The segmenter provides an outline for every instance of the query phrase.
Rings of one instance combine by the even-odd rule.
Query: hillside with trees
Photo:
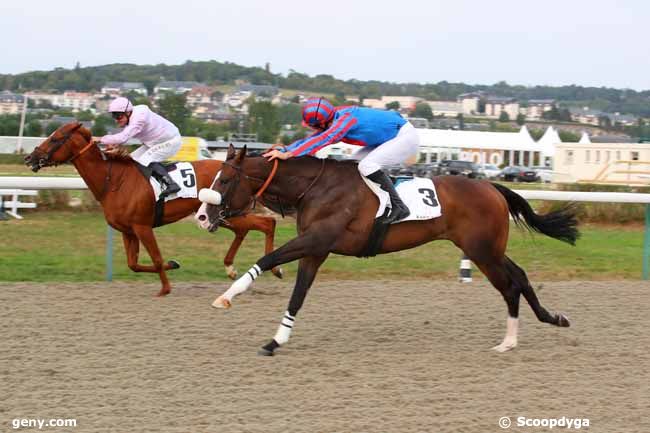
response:
[[[395,83],[379,81],[343,80],[324,74],[312,76],[292,70],[286,75],[272,73],[269,68],[243,66],[228,62],[211,61],[188,61],[181,65],[153,65],[113,64],[100,66],[84,67],[78,64],[72,69],[58,68],[52,71],[37,71],[11,75],[0,75],[0,90],[24,91],[29,90],[67,90],[88,91],[99,90],[107,81],[127,81],[142,82],[151,93],[155,85],[161,80],[196,81],[212,85],[235,84],[237,80],[257,84],[273,85],[286,89],[334,94],[339,100],[349,96],[357,96],[361,98],[378,98],[385,95],[396,96],[416,96],[431,100],[454,100],[459,94],[476,91],[483,91],[489,94],[512,97],[524,102],[531,99],[555,99],[561,107],[577,107],[588,106],[593,109],[630,114],[641,117],[650,117],[650,90],[642,91],[601,87],[565,86],[533,86],[511,85],[503,81],[492,85],[475,85],[443,81],[436,83]]]

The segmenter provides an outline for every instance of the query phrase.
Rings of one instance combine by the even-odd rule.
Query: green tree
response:
[[[2,115],[0,118],[0,135],[9,136],[17,136],[19,132],[19,121],[17,115]]]
[[[49,136],[51,134],[55,131],[60,127],[62,126],[61,123],[57,122],[49,122],[46,126],[45,131],[45,135]]]
[[[75,118],[80,121],[90,121],[94,119],[94,115],[89,111],[87,110],[85,111],[80,111],[76,113]]]
[[[35,137],[39,137],[42,136],[43,130],[41,123],[37,120],[32,120],[26,125],[25,132],[25,136]]]
[[[510,118],[507,112],[503,111],[501,111],[499,118],[499,122],[507,122],[511,119]]]
[[[160,100],[158,104],[158,111],[160,115],[164,117],[178,127],[181,133],[185,135],[185,127],[186,123],[190,117],[190,111],[186,105],[186,96],[182,94],[166,93]]]
[[[524,125],[526,120],[526,116],[524,114],[520,113],[517,115],[516,122],[519,126],[523,126]]]
[[[580,136],[570,131],[559,130],[558,134],[563,142],[578,142],[580,138]]]
[[[249,103],[249,115],[248,119],[251,131],[257,133],[259,141],[269,143],[275,143],[280,131],[280,124],[278,110],[270,101],[260,101],[258,102],[254,100]]]
[[[302,118],[302,108],[300,104],[294,103],[291,103],[280,106],[278,109],[279,120],[280,124],[284,125],[286,124],[297,125],[301,124]]]
[[[387,104],[386,105],[386,109],[391,110],[399,110],[400,106],[400,103],[397,101],[393,101]]]
[[[92,135],[96,137],[100,137],[107,134],[107,127],[110,125],[115,124],[110,116],[104,114],[97,117],[95,120],[91,130]]]
[[[426,103],[421,102],[416,104],[415,108],[413,111],[413,116],[416,117],[420,117],[429,120],[433,119],[433,114],[430,105]]]

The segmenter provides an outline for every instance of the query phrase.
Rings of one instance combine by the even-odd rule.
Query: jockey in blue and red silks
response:
[[[414,127],[397,112],[352,106],[335,107],[324,98],[309,98],[302,109],[303,125],[313,128],[316,132],[310,136],[292,143],[283,150],[275,149],[263,154],[271,160],[276,158],[287,159],[295,156],[314,155],[319,149],[339,141],[364,147],[353,156],[359,160],[358,169],[361,175],[378,184],[389,193],[391,204],[391,212],[388,218],[388,223],[402,220],[411,214],[398,195],[390,179],[381,169],[387,166],[402,163],[418,153],[419,137]]]

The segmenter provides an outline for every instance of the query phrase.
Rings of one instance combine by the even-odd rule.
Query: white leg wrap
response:
[[[493,349],[499,352],[504,352],[514,348],[517,346],[518,324],[518,318],[507,317],[507,330],[506,335],[504,339],[500,345],[494,347]]]
[[[257,279],[262,273],[261,269],[256,265],[255,265],[241,277],[233,283],[229,289],[221,296],[229,301],[231,301],[233,297],[242,293],[248,289],[255,279]]]
[[[295,319],[295,317],[291,316],[287,311],[284,316],[276,334],[274,340],[280,345],[285,344],[289,339],[291,334]]]

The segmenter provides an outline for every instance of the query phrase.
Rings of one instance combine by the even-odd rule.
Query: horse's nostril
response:
[[[206,215],[199,215],[198,218],[198,220],[202,222],[206,220]]]

